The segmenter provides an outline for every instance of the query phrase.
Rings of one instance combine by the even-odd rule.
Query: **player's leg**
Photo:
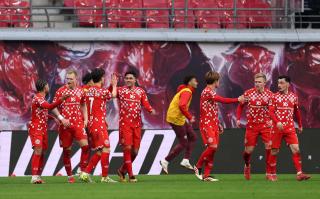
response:
[[[258,131],[252,128],[248,128],[246,129],[245,138],[245,148],[243,154],[243,158],[245,163],[244,168],[244,176],[246,180],[250,180],[251,176],[251,154],[252,154],[257,143]]]
[[[286,135],[285,139],[291,150],[292,154],[292,158],[297,174],[296,178],[298,181],[307,180],[311,178],[311,176],[304,173],[303,174],[302,168],[301,155],[300,151],[298,138],[294,130],[291,132],[287,132]]]
[[[74,183],[75,181],[75,180],[72,174],[71,157],[71,149],[73,137],[70,128],[66,129],[65,129],[62,127],[60,127],[59,130],[59,135],[60,145],[63,149],[63,161],[64,165],[68,178],[68,182],[70,183]]]
[[[40,177],[39,174],[41,159],[43,148],[43,136],[42,132],[29,132],[30,139],[32,144],[33,151],[31,163],[31,172],[32,176],[31,183],[36,184],[41,184],[42,182]]]
[[[276,169],[277,165],[277,157],[279,153],[282,139],[283,139],[283,133],[276,128],[278,127],[275,127],[271,132],[271,152],[269,157],[268,164],[270,167],[270,172],[272,176],[272,178],[267,180],[273,181],[277,181],[277,173]]]
[[[168,165],[171,160],[172,160],[182,152],[182,150],[186,148],[188,143],[187,138],[186,125],[182,126],[178,126],[176,125],[170,124],[175,133],[179,143],[173,148],[165,158],[166,159],[161,160],[160,163],[164,172],[167,174],[168,174]]]
[[[272,144],[271,137],[271,128],[263,128],[261,131],[261,137],[263,142],[265,146],[265,154],[266,172],[266,179],[268,180],[272,180],[271,169],[271,167],[269,163],[271,161],[269,161],[271,153],[271,142]]]
[[[209,145],[209,140],[210,140],[208,136],[207,129],[200,129],[201,138],[202,138],[205,148],[198,159],[197,163],[194,166],[194,171],[197,178],[201,180],[203,179],[202,176],[202,168],[205,162],[206,162],[206,158],[208,155],[209,151],[207,149],[208,143]]]
[[[209,150],[208,154],[206,158],[204,171],[203,180],[206,181],[214,182],[219,180],[214,178],[215,177],[210,176],[210,174],[212,170],[214,162],[214,156],[217,150],[217,149],[219,142],[219,132],[217,131],[211,131],[209,135],[209,141],[208,139],[209,144],[207,148],[207,150]]]
[[[186,125],[187,139],[187,146],[185,151],[184,158],[180,164],[182,166],[188,169],[192,170],[194,169],[192,165],[191,166],[189,159],[190,161],[191,154],[195,146],[196,141],[197,137],[195,131],[194,133],[193,127],[189,124]]]
[[[80,164],[80,170],[82,171],[87,167],[90,154],[90,151],[88,143],[87,133],[86,133],[84,128],[76,128],[74,132],[74,137],[77,141],[81,149]]]

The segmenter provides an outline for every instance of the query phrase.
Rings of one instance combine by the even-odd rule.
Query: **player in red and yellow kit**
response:
[[[85,102],[85,94],[82,88],[78,86],[77,79],[77,72],[73,70],[69,70],[66,74],[66,78],[67,84],[61,87],[57,90],[53,101],[55,102],[61,95],[67,94],[71,96],[64,102],[55,109],[53,111],[58,118],[61,122],[61,124],[59,127],[59,135],[60,145],[63,149],[63,160],[64,164],[68,177],[68,183],[74,183],[75,180],[72,174],[71,157],[71,147],[74,138],[77,141],[81,148],[80,169],[83,170],[85,169],[88,163],[89,155],[89,148],[88,144],[87,135],[84,128],[87,126],[87,110]]]
[[[245,137],[245,149],[243,154],[243,158],[245,162],[244,171],[244,175],[245,179],[250,180],[251,167],[250,163],[251,155],[254,149],[257,144],[257,139],[260,135],[265,145],[266,155],[266,178],[267,180],[271,178],[270,171],[270,166],[268,163],[271,151],[271,136],[272,122],[270,117],[268,108],[270,99],[272,98],[273,94],[271,91],[265,88],[266,82],[266,76],[261,73],[257,73],[254,77],[255,88],[250,89],[244,92],[244,96],[246,99],[246,103],[242,104],[239,104],[237,111],[237,126],[240,126],[240,119],[243,108],[247,105],[246,118],[247,116],[247,121]]]
[[[227,104],[240,102],[243,103],[245,98],[241,96],[237,98],[224,98],[216,94],[216,90],[219,86],[219,81],[220,77],[219,73],[212,71],[206,72],[205,79],[207,84],[206,88],[202,91],[200,99],[200,131],[204,145],[205,145],[205,149],[198,160],[197,164],[193,167],[196,175],[200,180],[207,181],[217,181],[219,180],[209,176],[213,166],[214,156],[219,144],[219,134],[223,133],[223,128],[218,119],[218,102]],[[201,176],[203,163],[205,165],[204,170],[204,174]]]
[[[37,91],[36,95],[32,98],[31,117],[31,121],[29,122],[28,129],[30,139],[32,144],[33,149],[32,162],[31,160],[32,176],[31,183],[38,184],[44,183],[43,182],[40,177],[42,171],[43,165],[44,151],[47,150],[48,146],[47,124],[48,118],[48,111],[56,107],[62,103],[69,95],[64,95],[57,99],[54,103],[50,104],[45,100],[45,96],[49,93],[49,88],[48,83],[44,80],[39,79],[36,83],[36,87]]]
[[[195,146],[196,140],[196,134],[193,129],[192,125],[195,121],[195,117],[190,113],[189,108],[192,99],[192,95],[197,87],[198,83],[196,77],[192,75],[185,77],[182,85],[178,86],[177,92],[171,101],[169,107],[167,111],[166,120],[170,125],[174,131],[179,142],[175,147],[171,149],[168,155],[162,160],[160,160],[160,164],[164,172],[168,175],[168,166],[171,161],[176,157],[184,150],[185,151],[184,156],[181,162],[180,161],[180,166],[184,167],[188,169],[193,170],[194,169],[189,160],[192,152]]]
[[[110,144],[107,130],[108,126],[106,122],[106,104],[112,97],[116,97],[116,93],[117,79],[116,75],[113,75],[111,82],[113,89],[112,94],[108,89],[103,87],[105,80],[105,71],[101,68],[97,68],[92,71],[92,77],[94,85],[89,88],[86,94],[86,101],[88,109],[88,129],[89,137],[91,141],[91,149],[96,152],[94,154],[91,158],[87,167],[82,171],[80,175],[80,179],[86,182],[92,181],[89,175],[96,166],[100,159],[101,162],[102,174],[101,182],[111,183],[115,181],[108,177],[109,165]]]
[[[297,174],[296,178],[298,181],[307,180],[312,176],[310,176],[302,172],[301,158],[298,139],[295,129],[294,122],[294,115],[296,116],[298,123],[298,132],[301,133],[303,132],[301,116],[298,105],[298,97],[293,93],[289,91],[290,81],[290,77],[286,76],[278,76],[278,88],[279,92],[274,95],[270,103],[270,115],[274,123],[272,134],[272,149],[269,163],[271,164],[272,181],[277,181],[276,169],[277,157],[281,145],[281,141],[284,140],[290,148],[292,152],[292,158]]]
[[[141,116],[142,106],[150,113],[154,115],[155,111],[151,106],[149,102],[145,91],[140,87],[136,86],[137,79],[137,75],[134,71],[130,71],[125,73],[125,86],[117,87],[117,97],[119,104],[119,139],[122,146],[124,157],[124,162],[121,167],[117,171],[121,182],[125,182],[125,175],[128,171],[129,178],[129,182],[137,182],[137,180],[133,174],[132,169],[132,163],[136,157],[138,153],[140,147],[141,137],[141,131],[142,125]]]

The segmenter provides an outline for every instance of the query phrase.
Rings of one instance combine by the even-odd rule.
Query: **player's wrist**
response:
[[[61,114],[59,116],[58,114],[58,119],[61,121],[66,118],[64,118]]]

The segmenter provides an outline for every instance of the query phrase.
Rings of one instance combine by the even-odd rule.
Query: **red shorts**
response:
[[[140,147],[141,137],[141,127],[132,127],[128,125],[121,125],[119,128],[119,136],[120,144],[123,145],[130,145],[137,149]]]
[[[89,129],[89,135],[90,145],[93,150],[101,149],[104,147],[109,148],[110,146],[109,138],[106,124],[100,123],[94,123],[96,124],[92,124],[88,129]]]
[[[204,129],[200,129],[200,131],[204,145],[217,145],[218,147],[219,143],[219,131],[218,129],[206,128],[202,128]]]
[[[246,128],[245,139],[245,146],[256,146],[257,144],[257,140],[259,135],[261,136],[263,143],[271,145],[271,135],[272,127],[267,126],[264,124],[260,124],[256,125],[253,125]]]
[[[33,131],[29,131],[29,134],[32,145],[32,148],[36,147],[38,148],[42,148],[43,150],[47,150],[48,148],[48,136],[47,132],[42,133],[44,132]]]
[[[281,131],[276,127],[275,127],[271,135],[272,137],[272,148],[277,149],[279,149],[280,148],[282,139],[284,139],[287,145],[295,144],[299,144],[298,138],[294,127],[289,128],[285,128],[285,129]]]
[[[64,148],[67,148],[72,146],[73,139],[76,139],[76,141],[79,141],[84,139],[87,140],[87,133],[86,133],[84,128],[78,127],[74,127],[64,128],[63,124],[62,126],[61,124],[59,127],[59,136],[60,146]]]

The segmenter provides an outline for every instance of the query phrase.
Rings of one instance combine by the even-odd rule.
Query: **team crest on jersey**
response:
[[[107,145],[109,145],[109,141],[107,140],[106,140],[103,142]]]
[[[35,144],[40,144],[40,140],[38,139],[36,139],[35,142]]]

